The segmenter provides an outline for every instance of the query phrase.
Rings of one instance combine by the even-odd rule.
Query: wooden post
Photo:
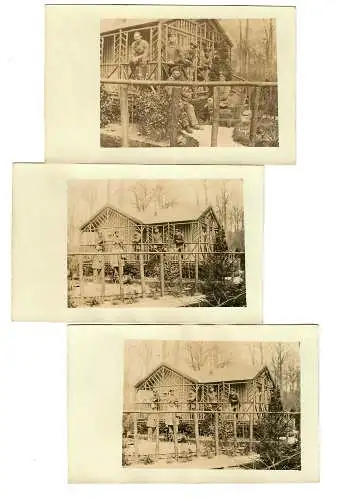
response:
[[[215,417],[215,452],[216,456],[219,455],[220,452],[219,447],[219,414],[217,410],[214,415]]]
[[[256,134],[258,117],[258,113],[260,97],[261,88],[257,86],[254,90],[253,96],[254,96],[252,104],[252,114],[250,126],[250,146],[254,146],[255,144],[255,138]]]
[[[129,125],[129,120],[128,97],[128,85],[120,85],[120,106],[121,116],[122,140],[121,147],[129,147],[128,133]]]
[[[144,269],[144,265],[143,252],[139,253],[139,265],[140,271],[141,287],[142,297],[146,296],[145,295],[145,282]]]
[[[182,278],[182,252],[179,252],[178,255],[179,273],[179,288],[181,292],[183,287]]]
[[[134,452],[135,460],[137,461],[139,456],[138,441],[138,434],[137,417],[137,413],[135,413],[133,414],[133,418],[134,432],[133,430],[134,436]]]
[[[172,87],[171,101],[169,121],[170,147],[175,147],[177,144],[178,128],[179,112],[181,92],[181,87]]]
[[[123,274],[123,266],[122,259],[120,255],[118,255],[118,260],[119,278],[120,296],[120,300],[124,301],[124,293]]]
[[[220,86],[219,88],[218,86],[213,88],[213,112],[212,117],[211,138],[211,147],[216,147],[218,144],[218,137],[219,123],[220,101]]]
[[[158,26],[158,30],[157,49],[157,68],[158,79],[161,80],[162,78],[162,30],[162,23],[163,22],[159,21]]]
[[[164,273],[164,255],[162,252],[160,255],[160,284],[161,296],[163,297],[165,292],[165,288]]]
[[[103,254],[102,259],[102,264],[100,276],[101,288],[101,300],[104,301],[105,293],[105,257]]]
[[[173,437],[174,443],[175,459],[178,460],[179,453],[178,450],[178,435],[177,437],[178,431],[178,427],[176,413],[174,412],[172,416],[173,416]]]
[[[237,443],[237,415],[234,411],[233,416],[233,428],[234,442],[235,447]]]
[[[79,255],[78,257],[79,275],[80,297],[82,301],[83,298],[84,296],[84,290],[83,271],[83,255]]]
[[[159,414],[158,411],[155,417],[156,421],[156,431],[155,429],[156,435],[156,439],[155,454],[155,458],[158,459],[159,457],[160,440],[159,439]]]
[[[200,455],[200,447],[199,430],[198,415],[197,410],[197,406],[194,415],[193,413],[194,421],[194,430],[195,436],[196,452],[196,456],[199,457]]]
[[[254,416],[253,411],[250,415],[250,421],[249,426],[250,424],[249,435],[250,433],[249,440],[249,450],[251,454],[253,450],[253,426]]]
[[[198,292],[199,286],[199,255],[198,250],[195,254],[195,291]]]

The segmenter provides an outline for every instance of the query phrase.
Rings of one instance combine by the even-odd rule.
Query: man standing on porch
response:
[[[145,79],[147,70],[147,66],[149,51],[149,45],[147,41],[142,38],[140,32],[135,32],[133,36],[134,36],[134,40],[131,45],[131,58],[129,63],[131,70],[131,78]]]

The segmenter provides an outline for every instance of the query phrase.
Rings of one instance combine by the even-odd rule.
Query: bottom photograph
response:
[[[311,326],[121,326],[69,326],[69,479],[73,482],[192,482],[313,481],[318,479],[317,412],[317,326]]]

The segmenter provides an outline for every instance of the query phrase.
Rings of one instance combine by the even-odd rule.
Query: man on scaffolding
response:
[[[135,32],[133,36],[134,40],[131,45],[131,58],[129,64],[131,71],[131,79],[145,79],[147,72],[147,66],[149,51],[149,45],[147,41],[142,38],[140,32]]]

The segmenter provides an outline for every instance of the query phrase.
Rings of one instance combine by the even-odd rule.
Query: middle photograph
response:
[[[67,319],[91,320],[91,313],[99,320],[105,320],[107,316],[131,319],[132,309],[137,310],[138,317],[145,316],[144,310],[152,309],[152,315],[147,319],[157,318],[166,321],[188,319],[205,322],[217,307],[222,318],[228,315],[237,322],[261,319],[261,288],[262,192],[262,169],[255,167],[250,177],[244,169],[227,169],[223,177],[203,176],[199,178],[140,178],[129,168],[131,175],[117,178],[105,174],[105,170],[96,170],[96,176],[87,177],[86,168],[80,166],[65,175],[66,217],[67,258],[63,271],[66,300]],[[18,254],[14,256],[18,297],[25,283],[27,248],[21,252],[19,244]],[[15,219],[15,231],[25,227],[26,210],[21,210],[22,197],[16,197],[17,211],[23,214]],[[57,189],[58,184],[53,182],[53,176],[62,173],[55,167],[48,167],[44,173],[49,180],[49,189]],[[19,182],[27,194],[26,167],[15,168]],[[40,200],[48,194],[42,185],[39,191],[35,183],[36,200]],[[41,207],[39,219],[45,218],[52,203],[46,203],[46,207]],[[43,249],[57,235],[55,231],[42,242]],[[40,230],[52,225],[40,220]],[[31,285],[37,278],[26,276]],[[23,310],[18,298],[15,308]],[[169,309],[177,309],[172,316],[168,314]],[[42,308],[39,303],[39,310],[48,311],[50,307]],[[38,186],[43,178],[40,171]],[[201,315],[204,310],[209,311],[207,315]],[[39,291],[40,301],[44,294]],[[41,256],[40,263],[46,260]]]

